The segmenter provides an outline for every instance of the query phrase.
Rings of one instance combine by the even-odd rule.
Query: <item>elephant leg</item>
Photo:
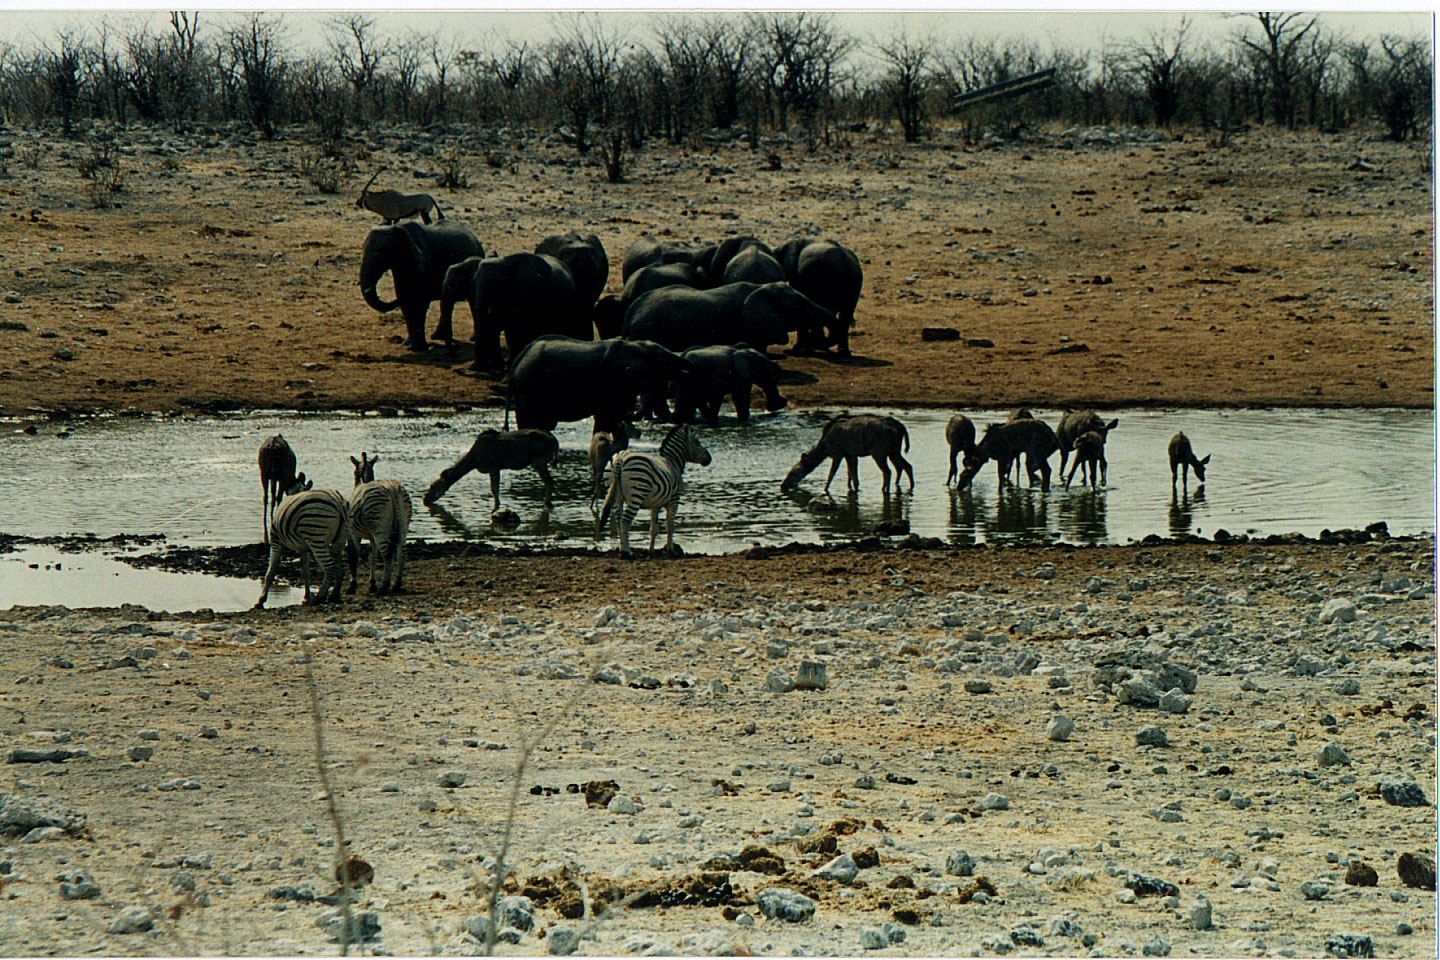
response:
[[[850,329],[854,322],[853,314],[843,315],[838,316],[832,335],[828,338],[830,345],[835,346],[838,354],[846,357],[850,356],[849,338],[850,334]]]
[[[832,457],[831,467],[829,472],[824,490],[825,494],[829,495],[829,490],[834,477],[839,468],[842,458],[838,457]]]
[[[544,485],[544,494],[543,505],[547,510],[552,507],[553,479],[546,464],[542,463],[537,463],[534,467],[541,478]]]
[[[452,319],[455,301],[443,297],[440,301],[440,310],[439,319],[433,337],[435,341],[449,344],[453,343]]]
[[[402,305],[402,310],[407,327],[407,344],[412,351],[419,352],[428,348],[424,326],[426,310],[428,302],[405,301]]]
[[[500,471],[496,470],[489,473],[491,491],[493,501],[492,514],[498,512],[500,509],[499,487],[500,483]]]
[[[890,489],[891,473],[884,454],[874,454],[872,458],[882,474],[882,492],[888,494]]]
[[[732,400],[735,408],[737,420],[742,423],[748,422],[750,414],[751,399],[750,394],[750,387],[747,383],[743,388],[739,388],[732,395]]]

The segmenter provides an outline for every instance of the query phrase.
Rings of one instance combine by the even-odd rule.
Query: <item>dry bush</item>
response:
[[[323,194],[337,194],[344,179],[346,165],[342,159],[322,155],[302,149],[299,160],[299,170],[308,182]]]
[[[42,151],[39,143],[31,143],[18,148],[17,155],[20,161],[25,167],[34,170],[39,168]]]
[[[100,172],[108,170],[118,170],[118,151],[115,141],[110,138],[97,138],[89,141],[87,152],[77,160],[77,171],[82,178],[94,180]]]
[[[441,187],[451,189],[464,189],[469,187],[468,165],[462,161],[458,149],[445,155],[442,160],[442,167],[436,183]]]

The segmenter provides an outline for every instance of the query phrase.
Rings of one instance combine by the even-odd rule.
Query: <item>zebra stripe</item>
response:
[[[614,506],[622,507],[617,516],[621,554],[631,553],[628,539],[629,529],[640,509],[651,509],[651,532],[650,549],[654,549],[660,510],[664,508],[667,514],[667,552],[673,548],[674,517],[683,486],[683,474],[687,461],[707,465],[712,459],[688,425],[679,425],[669,432],[656,453],[628,449],[615,454],[611,464],[611,486],[597,527],[602,530]]]
[[[353,543],[346,502],[338,492],[331,490],[307,490],[286,498],[277,509],[270,526],[270,555],[261,595],[255,607],[263,606],[278,569],[283,548],[302,555],[305,584],[305,601],[310,603],[310,567],[312,554],[323,570],[323,577],[318,598],[321,603],[328,598],[338,603],[343,579],[343,546],[348,541]]]
[[[381,593],[399,589],[403,580],[404,546],[412,513],[412,504],[409,494],[398,481],[388,479],[361,483],[355,487],[348,504],[350,524],[357,540],[369,539],[372,544],[370,559],[370,593],[376,593],[375,567],[377,554],[383,556],[385,567]]]

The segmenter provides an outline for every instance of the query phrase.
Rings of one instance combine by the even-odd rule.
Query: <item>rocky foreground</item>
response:
[[[501,952],[609,954],[981,954],[1307,956],[1435,956],[1435,639],[1434,542],[1381,539],[1349,544],[1194,544],[1091,549],[827,552],[791,557],[662,560],[445,558],[415,565],[410,598],[351,601],[341,610],[160,618],[143,610],[18,609],[0,627],[7,781],[0,798],[4,954],[306,954],[338,951],[336,838],[317,769],[307,669],[316,677],[327,773],[359,878],[352,929],[370,954],[477,954],[488,931],[484,892],[514,786],[519,788],[499,930]]]

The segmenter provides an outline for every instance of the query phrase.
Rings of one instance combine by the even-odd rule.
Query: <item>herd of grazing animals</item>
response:
[[[598,536],[613,514],[621,555],[630,556],[629,531],[640,509],[651,509],[651,551],[655,546],[660,510],[667,512],[666,552],[675,553],[674,526],[686,463],[708,465],[712,459],[690,423],[697,413],[714,427],[725,395],[731,396],[739,423],[748,421],[752,388],[759,387],[771,412],[788,404],[777,388],[781,371],[766,347],[793,343],[792,353],[830,350],[846,358],[863,276],[859,257],[836,241],[797,236],[774,248],[753,237],[733,236],[712,244],[681,244],[643,236],[624,254],[620,295],[603,295],[611,264],[598,237],[573,233],[545,238],[533,251],[490,256],[469,230],[445,220],[432,197],[370,190],[367,182],[356,205],[383,217],[365,240],[359,281],[365,302],[380,313],[401,309],[411,350],[427,350],[426,315],[431,302],[442,302],[433,340],[453,351],[452,307],[463,298],[470,306],[475,367],[504,369],[507,383],[506,430],[483,429],[467,453],[441,472],[422,499],[429,507],[470,470],[489,476],[494,516],[500,515],[499,472],[534,468],[545,484],[544,506],[551,506],[554,484],[548,468],[558,459],[557,423],[594,418],[589,452],[591,514],[608,475],[608,493],[594,525]],[[400,591],[412,500],[397,480],[374,480],[375,456],[353,457],[355,488],[348,500],[335,490],[312,490],[287,442],[277,434],[259,448],[264,531],[270,554],[258,608],[265,603],[284,549],[303,556],[306,602],[339,601],[346,556],[356,590],[359,540],[371,540],[370,592]],[[1023,461],[1030,485],[1050,486],[1049,457],[1058,450],[1067,488],[1078,469],[1093,487],[1106,484],[1105,440],[1118,423],[1086,410],[1065,412],[1056,430],[1021,409],[1003,423],[989,424],[979,437],[970,419],[956,414],[945,427],[950,467],[946,483],[965,489],[986,461],[994,460],[1002,486]],[[872,457],[889,494],[891,466],[914,487],[907,429],[894,417],[846,414],[831,418],[781,483],[790,492],[825,459],[831,460],[825,495],[842,461],[848,468],[847,491],[859,490],[858,459]],[[1194,471],[1202,485],[1209,456],[1197,460],[1186,435],[1177,433],[1168,446],[1173,486]],[[636,415],[675,422],[656,452],[630,449]],[[384,273],[391,273],[396,299],[382,301],[376,287]],[[318,595],[310,592],[311,559],[324,571]],[[376,557],[384,561],[384,577],[376,583]],[[513,407],[518,428],[508,428]]]

